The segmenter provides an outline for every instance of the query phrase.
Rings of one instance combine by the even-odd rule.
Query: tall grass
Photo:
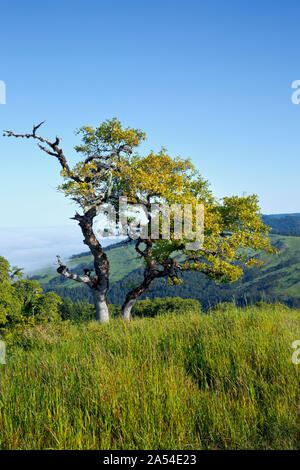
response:
[[[299,366],[293,364],[291,343],[300,337],[299,312],[276,306],[260,308],[250,307],[240,310],[232,306],[223,311],[214,311],[207,315],[195,312],[134,320],[127,325],[116,319],[108,325],[99,326],[95,322],[86,325],[44,326],[19,336],[19,343],[8,347],[7,365],[0,365],[0,449],[294,449],[299,447],[297,394],[299,389]]]

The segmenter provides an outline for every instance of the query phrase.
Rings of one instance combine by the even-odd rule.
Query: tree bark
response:
[[[105,323],[109,321],[109,313],[108,304],[106,298],[109,286],[108,281],[108,270],[105,277],[104,275],[101,279],[86,275],[82,276],[71,272],[66,265],[59,256],[57,256],[58,260],[59,267],[57,270],[58,273],[67,278],[80,282],[85,283],[92,291],[94,304],[96,312],[96,318],[99,323]]]
[[[57,271],[63,276],[85,284],[92,290],[94,303],[96,312],[96,318],[99,323],[105,323],[109,321],[109,312],[107,300],[107,294],[109,287],[109,261],[105,252],[96,237],[93,231],[93,220],[97,213],[94,207],[82,216],[78,214],[75,215],[74,219],[78,221],[84,237],[84,242],[89,248],[94,259],[94,269],[97,276],[93,276],[86,274],[83,276],[70,272],[66,264],[61,260],[60,256],[57,255],[59,267]]]
[[[130,321],[132,309],[140,296],[150,287],[155,277],[147,270],[144,274],[144,279],[142,283],[137,287],[128,293],[124,302],[122,306],[122,319],[126,321]]]
[[[170,258],[164,263],[163,270],[159,269],[159,264],[151,259],[150,263],[148,260],[148,265],[145,269],[144,274],[144,278],[140,285],[135,288],[128,293],[122,306],[122,318],[127,321],[130,320],[131,316],[132,309],[141,295],[150,288],[152,284],[155,279],[160,278],[167,276],[171,277],[175,275],[175,261]],[[142,241],[138,241],[136,245],[136,250],[142,257],[151,256],[151,252],[152,244],[151,240],[142,240],[147,245],[145,250],[143,251],[140,250],[139,245]]]
[[[96,312],[96,317],[98,322],[101,323],[105,323],[109,322],[109,314],[108,305],[106,299],[106,291],[102,291],[98,289],[94,289],[96,290],[93,290],[93,296]]]
[[[151,260],[148,264],[144,271],[144,278],[140,285],[135,288],[127,293],[125,300],[122,306],[122,319],[128,322],[131,318],[132,309],[136,303],[138,299],[152,284],[155,278],[160,276],[161,273],[156,269],[157,267],[156,263]],[[152,241],[150,237],[146,239],[138,239],[138,240],[135,246],[135,249],[140,256],[145,258],[146,257],[150,258],[152,251]],[[143,243],[147,246],[144,250],[140,250],[140,244]],[[148,219],[150,220],[149,216],[148,214]]]
[[[134,306],[137,300],[137,298],[128,300],[127,302],[125,301],[122,307],[122,316],[123,320],[128,321],[130,320],[131,316],[132,309]]]
[[[91,278],[93,284],[92,288],[97,320],[100,323],[105,323],[109,321],[109,313],[107,301],[107,294],[109,287],[109,261],[101,245],[97,239],[93,231],[93,220],[97,213],[95,208],[91,208],[84,216],[78,216],[76,217],[78,221],[84,237],[84,243],[89,247],[94,259],[94,267],[96,276]]]

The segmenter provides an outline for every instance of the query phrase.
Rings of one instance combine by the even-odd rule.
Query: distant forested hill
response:
[[[272,234],[278,234],[296,236],[300,236],[300,212],[295,214],[286,214],[264,215],[263,217],[264,223],[272,228]]]
[[[259,268],[247,269],[243,279],[228,285],[216,284],[212,281],[207,280],[202,274],[189,272],[184,274],[184,283],[179,286],[170,286],[166,280],[156,280],[147,295],[149,298],[169,296],[178,296],[184,298],[193,298],[199,300],[205,309],[221,301],[231,301],[234,297],[238,303],[243,304],[264,299],[270,301],[280,301],[292,306],[300,306],[300,237],[272,235],[272,243],[282,253],[278,255],[265,257],[265,264]],[[142,266],[132,244],[119,244],[106,249],[111,265],[111,276],[109,296],[109,302],[119,306],[124,299],[126,291],[142,279]],[[61,276],[53,268],[38,272],[31,278],[38,279],[45,291],[54,291],[64,297],[69,297],[73,300],[92,300],[89,290],[84,286],[73,281],[67,280]],[[79,274],[85,268],[93,268],[91,256],[85,253],[72,257],[70,264]]]

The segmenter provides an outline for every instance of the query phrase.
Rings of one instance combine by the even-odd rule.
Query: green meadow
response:
[[[299,366],[292,362],[292,342],[300,338],[299,312],[280,305],[262,304],[241,309],[233,305],[222,304],[205,314],[196,310],[159,315],[154,318],[136,318],[127,324],[116,318],[106,325],[99,325],[94,322],[77,324],[68,322],[42,324],[29,328],[19,328],[7,337],[7,363],[0,366],[0,449],[234,449],[299,449]]]

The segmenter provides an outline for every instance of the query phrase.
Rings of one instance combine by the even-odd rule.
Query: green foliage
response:
[[[300,337],[299,312],[274,306],[267,309],[253,306],[242,310],[231,304],[227,310],[206,315],[201,313],[183,311],[181,315],[161,315],[154,318],[135,319],[128,324],[114,319],[110,324],[101,326],[93,322],[75,325],[67,322],[41,324],[17,334],[7,348],[7,364],[0,366],[0,449],[172,449],[299,449],[299,409],[298,405],[299,375],[298,366],[292,363],[292,341]]]
[[[13,288],[8,281],[3,281],[5,282],[0,283],[0,328],[9,324],[17,322],[21,317],[21,304],[16,296]]]
[[[197,271],[203,273],[210,279],[220,282],[230,282],[238,280],[243,275],[243,265],[250,268],[263,263],[262,259],[256,256],[255,253],[261,254],[263,252],[270,254],[277,252],[271,245],[268,233],[268,227],[263,224],[259,210],[258,201],[257,196],[253,195],[246,197],[240,197],[236,196],[224,198],[222,203],[211,203],[206,206],[204,230],[204,240],[203,247],[199,250],[193,253],[191,257],[184,265],[184,269]],[[185,251],[188,258],[190,255],[189,251]]]
[[[250,268],[262,262],[254,254],[263,251],[269,254],[275,253],[268,236],[269,228],[263,223],[256,194],[242,198],[237,196],[226,197],[219,201],[214,198],[209,188],[208,182],[204,180],[189,159],[178,157],[172,158],[164,148],[157,154],[152,152],[145,157],[134,155],[125,160],[121,161],[118,168],[122,172],[118,175],[120,187],[131,203],[141,203],[147,206],[149,210],[151,204],[151,218],[162,219],[161,214],[153,212],[153,204],[164,204],[170,207],[177,203],[179,210],[184,209],[184,205],[188,204],[194,208],[194,213],[189,215],[189,222],[195,228],[196,220],[195,209],[197,205],[202,204],[204,208],[204,235],[202,248],[196,249],[190,249],[191,234],[186,230],[186,220],[183,233],[177,233],[172,216],[169,238],[164,240],[162,224],[160,231],[160,239],[152,238],[152,248],[143,255],[146,266],[155,265],[165,268],[169,265],[172,257],[178,272],[170,271],[169,276],[172,284],[180,283],[178,273],[185,271],[194,271],[203,273],[210,279],[220,282],[233,282],[242,277],[244,265]],[[178,259],[184,255],[186,261],[178,263]],[[151,237],[150,226],[147,236]]]
[[[73,322],[84,322],[94,320],[96,320],[96,314],[94,305],[93,305],[87,301],[82,301],[78,300],[74,302],[68,297],[63,297],[60,304],[59,309],[59,313],[63,321],[64,320],[69,320]],[[110,316],[116,316],[120,313],[114,305],[109,305],[109,310]]]
[[[15,294],[14,288],[11,284],[10,279],[10,266],[8,262],[4,257],[0,257],[0,328],[11,322],[15,322],[17,318],[21,315],[21,304],[18,298]]]
[[[201,304],[197,300],[189,299],[182,299],[179,297],[172,297],[158,298],[158,297],[152,300],[148,298],[144,300],[138,301],[133,310],[133,315],[140,317],[153,317],[157,315],[176,313],[187,312],[201,312]]]
[[[77,301],[73,303],[69,297],[62,299],[62,303],[60,307],[60,313],[63,320],[69,320],[78,322],[85,321],[94,320],[96,319],[95,308],[93,305],[86,301]]]
[[[193,202],[193,197],[196,197],[198,201],[202,199],[207,199],[211,200],[212,197],[208,187],[208,183],[202,179],[189,159],[185,159],[178,157],[172,158],[163,147],[159,153],[151,152],[144,157],[136,154],[120,162],[119,166],[121,171],[120,177],[120,185],[127,197],[129,202],[135,203],[150,200],[159,203],[165,202],[170,204],[177,203]]]
[[[5,281],[9,281],[10,277],[9,275],[10,271],[10,266],[7,260],[4,258],[0,256],[0,283],[4,283]]]
[[[93,128],[89,126],[83,126],[75,132],[77,135],[81,135],[83,144],[75,147],[76,151],[88,156],[95,155],[105,152],[109,152],[120,146],[127,146],[131,148],[137,147],[141,142],[146,139],[146,134],[140,130],[127,127],[128,128],[123,128],[119,120],[115,117],[110,120],[109,119],[105,121],[97,127]]]
[[[54,292],[43,293],[43,292],[37,280],[20,279],[20,278],[20,270],[14,267],[11,271],[8,261],[0,256],[0,329],[14,327],[19,324],[35,324],[41,322],[60,321],[59,308],[62,301],[60,297]],[[20,280],[15,281],[13,280],[17,276]]]
[[[74,305],[70,297],[63,297],[62,300],[60,307],[60,313],[62,320],[72,320],[74,315]]]
[[[61,173],[64,179],[64,183],[59,188],[67,197],[71,197],[74,201],[80,204],[82,208],[86,211],[91,207],[104,201],[108,201],[111,194],[116,198],[119,190],[116,171],[122,162],[127,161],[129,155],[146,137],[145,133],[138,129],[128,128],[123,128],[120,122],[117,118],[105,121],[97,127],[84,126],[77,130],[76,134],[81,136],[83,144],[75,146],[75,150],[85,158],[78,162],[70,172],[63,169]],[[74,176],[81,179],[78,181],[74,180]]]
[[[42,290],[37,280],[33,280],[23,279],[14,283],[13,286],[15,290],[15,294],[21,302],[22,306],[22,315],[27,316],[31,314],[34,302],[37,296],[41,295]]]
[[[35,297],[34,301],[32,303],[32,314],[36,321],[56,321],[60,320],[59,311],[59,307],[62,302],[61,298],[53,292],[49,292]]]

